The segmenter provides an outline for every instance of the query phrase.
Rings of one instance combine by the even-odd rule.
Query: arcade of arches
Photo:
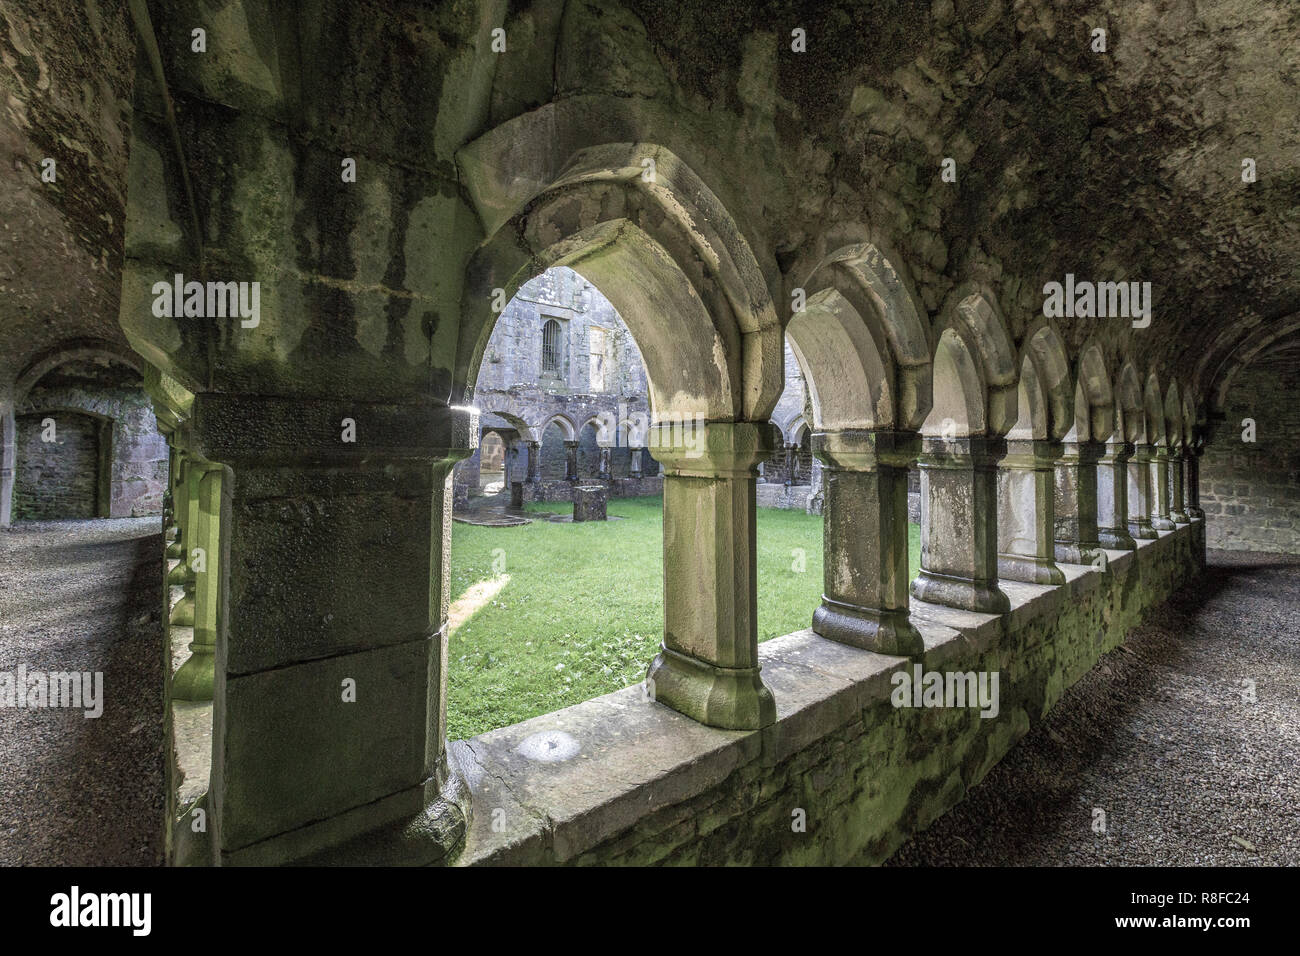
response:
[[[170,864],[682,862],[882,862],[962,800],[1136,626],[1159,619],[1223,548],[1274,553],[1282,574],[1300,574],[1295,382],[1300,331],[1300,124],[1274,107],[1294,99],[1300,24],[1277,15],[1237,18],[1223,5],[912,4],[777,5],[756,25],[747,4],[617,0],[588,4],[88,0],[89,18],[51,0],[1,10],[2,157],[0,299],[0,560],[17,562],[107,517],[150,549],[131,569],[150,607],[133,633],[164,666],[156,809]],[[663,641],[641,684],[464,741],[445,736],[452,511],[490,480],[542,499],[588,476],[663,500]],[[756,509],[766,503],[822,515],[824,584],[804,630],[757,644]],[[994,709],[900,707],[893,691],[913,670],[1002,677]],[[1150,314],[1048,313],[1044,287],[1067,282],[1151,282]],[[908,574],[908,512],[921,527],[920,574]],[[609,398],[631,410],[603,430],[595,403]],[[49,612],[35,587],[1,607]],[[22,622],[6,611],[4,642],[24,648]],[[1109,27],[1109,53],[1089,49],[1095,23]],[[1278,719],[1297,727],[1296,703],[1271,702]],[[104,712],[124,704],[109,670]],[[26,663],[0,645],[0,675]]]

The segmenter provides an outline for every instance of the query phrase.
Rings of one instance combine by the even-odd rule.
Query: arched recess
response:
[[[536,430],[537,434],[542,435],[549,426],[554,425],[562,431],[565,441],[571,441],[575,440],[576,430],[572,421],[566,416],[562,414],[555,414],[542,423],[542,425]]]
[[[24,466],[16,472],[13,496],[13,518],[44,520],[106,518],[111,517],[114,420],[82,404],[42,405],[37,408],[20,409],[16,419],[18,458]],[[55,438],[47,440],[44,434],[46,427],[53,428]]]
[[[912,594],[923,601],[996,614],[1009,611],[1009,601],[998,587],[998,493],[997,464],[1007,450],[1003,437],[1016,421],[1018,375],[1017,356],[992,293],[970,283],[952,292],[936,324],[933,366],[933,405],[921,428],[924,439],[919,465],[921,473],[921,571],[912,586]]]
[[[672,152],[654,144],[619,142],[582,148],[563,158],[554,155],[557,139],[543,127],[527,121],[498,129],[458,154],[463,186],[479,214],[487,238],[469,259],[463,288],[452,401],[468,398],[496,318],[493,306],[508,299],[525,281],[552,266],[569,266],[598,288],[616,309],[637,343],[646,368],[652,419],[648,446],[666,466],[664,497],[664,641],[648,673],[656,700],[710,725],[735,729],[757,729],[775,721],[775,701],[760,679],[757,659],[755,506],[754,477],[769,444],[767,422],[782,390],[783,336],[763,274],[739,228],[708,186]],[[527,176],[510,173],[522,165]]]
[[[1030,330],[1021,350],[1016,423],[1007,435],[1007,453],[998,469],[998,573],[1001,578],[1053,585],[1064,584],[1064,575],[1055,564],[1056,517],[1055,466],[1062,453],[1062,440],[1074,425],[1072,375],[1061,336],[1051,325],[1043,321]]]
[[[892,264],[871,243],[854,243],[837,248],[814,265],[806,277],[792,276],[790,282],[805,306],[791,316],[785,331],[806,383],[813,420],[811,450],[823,462],[824,556],[824,594],[813,618],[813,629],[826,638],[884,653],[919,656],[925,647],[908,618],[907,470],[919,451],[915,434],[930,406],[931,363],[927,327]],[[797,471],[799,432],[793,423],[787,435],[791,481],[805,480]],[[863,542],[873,542],[879,553],[868,553]]]

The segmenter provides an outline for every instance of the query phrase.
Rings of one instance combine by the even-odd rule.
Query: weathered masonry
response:
[[[1295,91],[1276,62],[1295,48],[1293,27],[1273,17],[1100,4],[1113,44],[1104,57],[1089,50],[1092,21],[1055,3],[882,5],[831,1],[755,17],[749,4],[627,0],[458,3],[226,0],[35,0],[2,12],[3,150],[4,294],[0,377],[0,525],[11,522],[31,443],[31,384],[82,348],[136,367],[165,440],[169,729],[168,860],[177,864],[596,862],[875,862],[954,804],[1139,617],[1199,571],[1207,541],[1295,549],[1297,483],[1285,448],[1296,432],[1284,388],[1300,337],[1294,133],[1262,133]],[[660,471],[664,504],[662,644],[639,686],[467,741],[446,740],[448,565],[456,470],[493,434],[492,462],[546,426],[475,394],[505,303],[551,268],[568,268],[616,309],[644,364],[646,431],[628,442],[628,482]],[[824,588],[803,632],[756,643],[756,507],[797,502],[824,512]],[[1000,713],[892,706],[892,675],[915,667],[1000,674]],[[1042,288],[1066,275],[1154,285],[1146,320],[1045,316]],[[155,311],[152,289],[175,278],[258,285],[259,321]],[[79,422],[65,452],[102,460],[102,426]],[[564,336],[540,330],[538,371],[560,376]],[[908,574],[909,486],[917,489],[921,572]],[[66,487],[67,499],[102,512],[103,488]],[[1259,450],[1237,441],[1246,417],[1258,420]],[[1258,156],[1258,181],[1241,177],[1243,149]],[[521,485],[548,466],[539,449]],[[142,479],[141,511],[160,496]]]

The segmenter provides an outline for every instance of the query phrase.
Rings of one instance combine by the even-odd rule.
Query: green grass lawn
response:
[[[662,499],[655,497],[610,500],[609,514],[622,520],[579,524],[539,521],[509,529],[453,524],[451,590],[453,601],[478,582],[509,574],[510,581],[451,636],[447,736],[462,739],[595,697],[640,681],[662,638]],[[822,518],[795,511],[759,508],[757,521],[758,573],[758,636],[761,641],[808,627],[822,590]],[[529,510],[572,513],[569,503],[530,504]],[[914,577],[919,556],[918,528],[909,529]]]

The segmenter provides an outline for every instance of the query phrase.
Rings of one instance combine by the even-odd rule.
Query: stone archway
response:
[[[907,469],[917,454],[916,431],[930,406],[930,362],[927,327],[893,265],[869,242],[840,246],[811,267],[807,277],[792,276],[806,297],[804,308],[792,316],[785,332],[807,386],[812,417],[810,449],[823,463],[824,561],[824,599],[813,615],[812,629],[826,638],[887,653],[921,654],[922,640],[908,619]],[[879,554],[864,554],[860,541],[875,541]]]
[[[646,368],[652,423],[646,444],[666,468],[664,499],[665,610],[663,650],[647,672],[657,700],[712,726],[753,730],[775,720],[775,702],[758,677],[755,603],[754,478],[767,444],[766,421],[781,392],[783,357],[781,330],[762,272],[740,230],[709,188],[672,151],[651,144],[605,143],[553,158],[554,138],[527,124],[507,124],[460,152],[465,187],[486,227],[487,239],[470,257],[463,296],[452,400],[463,400],[473,383],[495,321],[492,302],[508,300],[523,283],[550,266],[569,266],[598,288],[617,310],[637,343]],[[540,182],[502,174],[531,149],[545,159],[534,166],[548,171]]]
[[[991,293],[968,286],[953,293],[937,324],[933,367],[933,404],[922,426],[923,446],[919,465],[921,473],[921,569],[913,585],[913,595],[920,600],[989,613],[1006,613],[1010,602],[998,586],[998,526],[997,464],[1007,452],[1003,437],[1016,421],[1018,370],[1006,325]]]

